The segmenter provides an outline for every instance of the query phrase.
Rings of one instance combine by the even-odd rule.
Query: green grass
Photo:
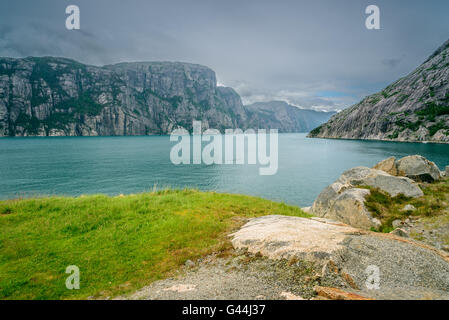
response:
[[[136,290],[154,281],[168,276],[188,259],[193,259],[229,248],[229,240],[226,235],[244,222],[245,218],[273,214],[277,214],[308,217],[308,215],[296,207],[248,196],[200,192],[193,190],[167,190],[156,192],[125,196],[110,197],[103,195],[84,196],[75,198],[67,197],[55,197],[0,201],[0,299],[82,299],[92,296],[98,298],[117,295]],[[66,268],[71,264],[80,268],[80,290],[69,290],[65,288]]]

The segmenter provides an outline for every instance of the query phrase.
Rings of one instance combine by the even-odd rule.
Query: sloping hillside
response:
[[[327,138],[372,139],[400,141],[409,141],[422,142],[427,141],[449,143],[449,39],[420,66],[406,77],[400,79],[380,92],[367,97],[357,104],[337,114],[326,123],[310,132],[309,137]]]

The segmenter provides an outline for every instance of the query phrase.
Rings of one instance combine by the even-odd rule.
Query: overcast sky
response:
[[[100,65],[126,61],[182,61],[206,65],[216,72],[219,84],[236,88],[245,103],[259,101],[284,100],[301,107],[328,110],[338,110],[349,106],[367,95],[377,91],[410,72],[421,63],[449,37],[449,0],[418,1],[404,0],[289,0],[129,0],[125,1],[113,0],[0,0],[0,56],[20,57],[45,55],[69,57],[85,63]],[[65,27],[65,7],[70,4],[78,5],[81,12],[81,29],[69,31]],[[370,3],[380,7],[381,30],[367,30],[365,26],[365,9]]]

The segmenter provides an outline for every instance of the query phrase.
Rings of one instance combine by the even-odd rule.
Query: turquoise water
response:
[[[174,143],[169,141],[169,136],[121,137],[64,137],[0,138],[0,199],[47,195],[74,195],[100,193],[113,195],[122,193],[126,194],[147,191],[154,188],[173,187],[177,188],[192,187],[204,190],[248,194],[302,206],[309,206],[322,189],[337,178],[345,170],[355,166],[372,166],[379,161],[390,156],[400,157],[413,154],[420,154],[433,161],[442,169],[449,164],[449,145],[340,140],[309,139],[303,134],[279,134],[279,168],[277,174],[272,176],[259,176],[259,165],[173,165],[170,160],[170,150]]]

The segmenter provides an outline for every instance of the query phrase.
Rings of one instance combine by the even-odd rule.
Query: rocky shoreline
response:
[[[224,257],[217,254],[195,261],[187,261],[185,267],[173,278],[155,282],[131,295],[118,297],[118,299],[258,299],[318,300],[413,299],[449,299],[449,252],[445,251],[448,247],[449,215],[447,211],[449,166],[442,173],[433,162],[417,155],[400,159],[388,158],[372,168],[358,167],[348,170],[335,182],[322,191],[309,211],[317,217],[307,218],[272,215],[253,218],[230,236],[232,248]],[[378,194],[398,200],[399,211],[403,213],[402,219],[394,219],[385,213],[377,214],[371,209],[369,197]],[[442,188],[445,197],[440,210],[435,217],[419,216],[424,207],[417,204],[433,195],[428,190],[429,186]],[[429,228],[428,219],[440,219]],[[387,223],[393,230],[383,229]]]

